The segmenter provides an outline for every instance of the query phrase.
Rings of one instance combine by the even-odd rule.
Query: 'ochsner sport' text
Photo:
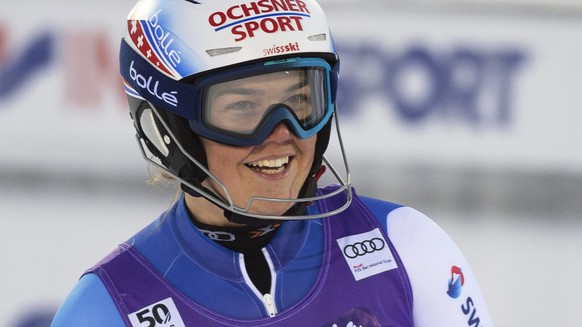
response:
[[[305,3],[300,0],[260,0],[233,6],[224,11],[218,11],[211,14],[208,19],[209,24],[214,27],[216,31],[231,27],[231,31],[235,36],[235,41],[241,41],[249,37],[254,37],[256,31],[260,31],[267,33],[271,33],[291,31],[303,31],[302,21],[303,17],[310,17],[310,12]]]

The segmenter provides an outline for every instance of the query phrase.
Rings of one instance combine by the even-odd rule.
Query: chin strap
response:
[[[234,223],[244,224],[250,226],[262,226],[266,224],[271,224],[283,221],[279,220],[260,219],[233,212],[228,210],[224,210],[224,215],[227,220]],[[306,198],[315,196],[317,189],[317,182],[326,170],[326,166],[322,165],[320,167],[314,175],[308,177],[300,190],[298,198]],[[307,207],[313,204],[313,202],[298,202],[281,215],[291,217],[305,214]]]
[[[249,226],[262,226],[269,224],[279,223],[285,220],[275,219],[261,219],[234,212],[226,209],[223,209],[224,216],[228,221]],[[314,175],[308,177],[302,187],[298,195],[298,199],[305,198],[314,197],[317,190],[317,183],[320,178],[326,171],[326,166],[322,165]],[[314,203],[312,202],[304,202],[297,202],[284,213],[280,216],[288,216],[288,217],[304,215],[308,207]],[[205,192],[209,195],[213,195],[217,200],[222,201],[216,194],[204,186],[197,180],[186,180]],[[205,197],[194,190],[183,183],[181,183],[181,189],[190,195],[196,197]],[[210,202],[216,205],[212,200]]]

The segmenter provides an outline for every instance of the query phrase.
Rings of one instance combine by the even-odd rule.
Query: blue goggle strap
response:
[[[149,102],[158,107],[176,114],[189,120],[195,119],[194,106],[199,100],[199,88],[193,85],[187,84],[173,79],[158,71],[145,59],[135,51],[122,39],[120,47],[120,71],[125,83]],[[129,94],[135,96],[134,93],[125,91]]]

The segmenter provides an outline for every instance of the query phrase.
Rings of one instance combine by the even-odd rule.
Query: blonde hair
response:
[[[149,170],[150,174],[150,178],[147,182],[147,184],[151,185],[161,192],[166,193],[172,192],[173,189],[175,192],[172,202],[173,204],[179,199],[183,192],[180,186],[180,182],[178,181],[172,176],[165,171],[154,167],[150,166]]]

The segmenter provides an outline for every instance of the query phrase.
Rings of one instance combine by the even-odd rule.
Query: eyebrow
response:
[[[218,90],[220,91],[214,93],[213,97],[218,97],[230,95],[261,95],[265,94],[265,91],[257,89],[247,88],[243,87],[239,87],[237,88],[230,88],[222,90]]]
[[[218,97],[230,95],[265,95],[266,91],[258,89],[249,88],[241,87],[231,88],[217,91],[219,92],[214,93],[213,97],[217,98]],[[292,92],[300,89],[308,85],[307,79],[303,79],[303,80],[287,88],[285,91]]]
[[[294,85],[293,85],[286,90],[289,92],[294,91],[302,88],[307,85],[308,85],[307,80],[307,78],[303,78],[302,81],[299,82]]]

